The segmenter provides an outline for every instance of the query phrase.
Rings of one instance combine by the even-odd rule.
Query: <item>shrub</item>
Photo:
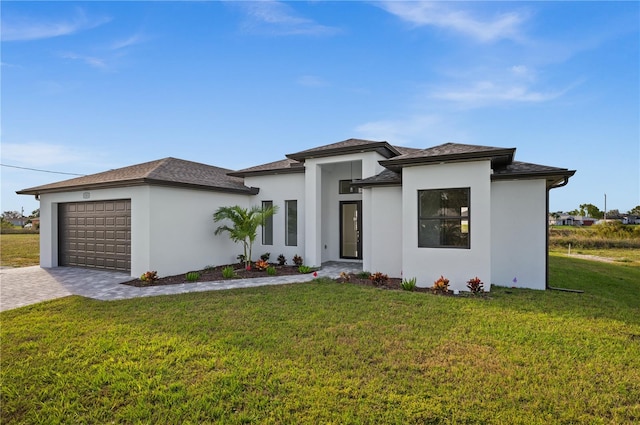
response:
[[[282,254],[280,254],[277,259],[278,263],[278,265],[282,266],[286,265],[287,261],[285,256]]]
[[[244,264],[246,261],[246,256],[244,254],[240,254],[236,257],[239,263]]]
[[[303,265],[303,258],[296,254],[293,258],[293,260],[292,260],[295,265],[299,267]]]
[[[384,274],[380,272],[375,272],[369,276],[369,278],[376,286],[380,286],[386,283],[388,279],[388,275]]]
[[[403,279],[402,283],[401,284],[401,288],[406,291],[414,291],[417,285],[417,278],[413,277],[415,278],[407,279]]]
[[[484,292],[483,283],[477,276],[467,281],[467,287],[472,292],[470,293],[477,294],[483,292]]]
[[[189,282],[195,282],[200,278],[200,274],[198,272],[192,271],[193,272],[188,272],[186,275],[186,280]]]
[[[257,270],[261,271],[265,271],[269,267],[269,263],[268,263],[264,260],[261,259],[254,263],[254,266]]]
[[[371,275],[371,273],[367,271],[363,271],[359,273],[358,274],[357,276],[362,279],[369,279],[369,278]]]
[[[267,267],[266,271],[269,276],[275,276],[277,272],[276,273],[276,268],[272,266],[268,266],[270,267]]]
[[[449,285],[449,279],[446,278],[441,275],[441,277],[435,281],[432,287],[433,292],[438,293],[447,293],[449,289],[448,287]]]
[[[307,274],[314,270],[310,267],[305,265],[300,265],[298,268],[299,273]]]
[[[270,253],[268,252],[265,253],[260,256],[261,260],[266,261],[264,262],[268,262],[270,257]]]
[[[228,266],[224,268],[223,268],[222,272],[223,278],[228,279],[232,278],[236,276],[234,268],[232,266]]]
[[[157,271],[147,271],[141,275],[140,280],[145,281],[143,282],[155,283],[159,278],[157,274]]]

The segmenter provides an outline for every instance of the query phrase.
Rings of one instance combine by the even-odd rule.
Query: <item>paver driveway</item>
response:
[[[77,295],[105,301],[149,296],[178,294],[180,293],[242,288],[258,286],[283,284],[308,281],[315,277],[311,274],[267,277],[250,279],[235,279],[213,282],[201,282],[139,288],[120,284],[133,279],[128,274],[124,273],[72,267],[63,267],[44,269],[38,266],[26,267],[0,270],[0,311],[3,311],[70,295]],[[317,276],[336,278],[342,272],[358,272],[362,270],[362,264],[356,263],[329,262],[324,264]]]

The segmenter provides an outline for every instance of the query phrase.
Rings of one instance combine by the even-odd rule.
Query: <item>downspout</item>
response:
[[[546,244],[545,267],[545,289],[550,290],[554,290],[566,292],[580,293],[584,293],[584,291],[564,288],[558,288],[549,286],[549,239],[550,235],[549,216],[549,193],[551,189],[563,187],[569,183],[569,177],[565,176],[563,181],[556,185],[552,185],[547,188],[546,195]]]

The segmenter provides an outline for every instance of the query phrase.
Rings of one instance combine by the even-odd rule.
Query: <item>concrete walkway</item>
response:
[[[211,282],[203,282],[156,286],[140,288],[121,284],[133,279],[128,274],[108,271],[70,267],[44,269],[38,266],[0,270],[0,312],[44,301],[72,295],[78,295],[104,301],[125,299],[149,296],[178,294],[183,293],[242,288],[310,281],[315,278],[312,273],[287,276],[274,276],[250,279],[235,279]],[[337,278],[341,272],[362,272],[362,263],[346,262],[327,262],[318,273],[318,277]]]

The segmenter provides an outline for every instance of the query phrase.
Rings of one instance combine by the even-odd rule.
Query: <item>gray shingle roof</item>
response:
[[[574,175],[576,171],[565,168],[555,167],[536,164],[517,161],[513,161],[512,163],[495,169],[492,175],[492,180],[527,178],[540,178],[545,177],[551,184]]]
[[[380,162],[383,166],[397,171],[404,166],[418,165],[427,163],[436,162],[461,161],[487,158],[491,159],[494,166],[501,164],[507,164],[512,161],[515,152],[515,148],[505,148],[475,145],[452,143],[446,143],[440,145],[425,149],[411,151],[395,157]]]
[[[375,141],[352,138],[339,142],[310,149],[291,154],[286,155],[288,158],[303,162],[306,158],[314,158],[368,151],[376,151],[387,158],[399,155],[400,153],[396,148],[385,141]]]
[[[301,162],[287,158],[287,159],[282,160],[260,165],[228,173],[228,175],[238,177],[253,176],[271,174],[300,173],[304,173],[304,167]]]
[[[199,163],[169,157],[162,159],[103,172],[22,190],[17,193],[22,194],[36,194],[52,192],[59,192],[73,190],[83,190],[113,187],[118,187],[147,184],[188,187],[207,190],[240,193],[257,193],[257,189],[246,187],[242,178],[227,175],[231,170]]]
[[[386,169],[380,173],[375,176],[355,181],[351,185],[364,187],[371,186],[401,185],[402,181],[401,173]]]

